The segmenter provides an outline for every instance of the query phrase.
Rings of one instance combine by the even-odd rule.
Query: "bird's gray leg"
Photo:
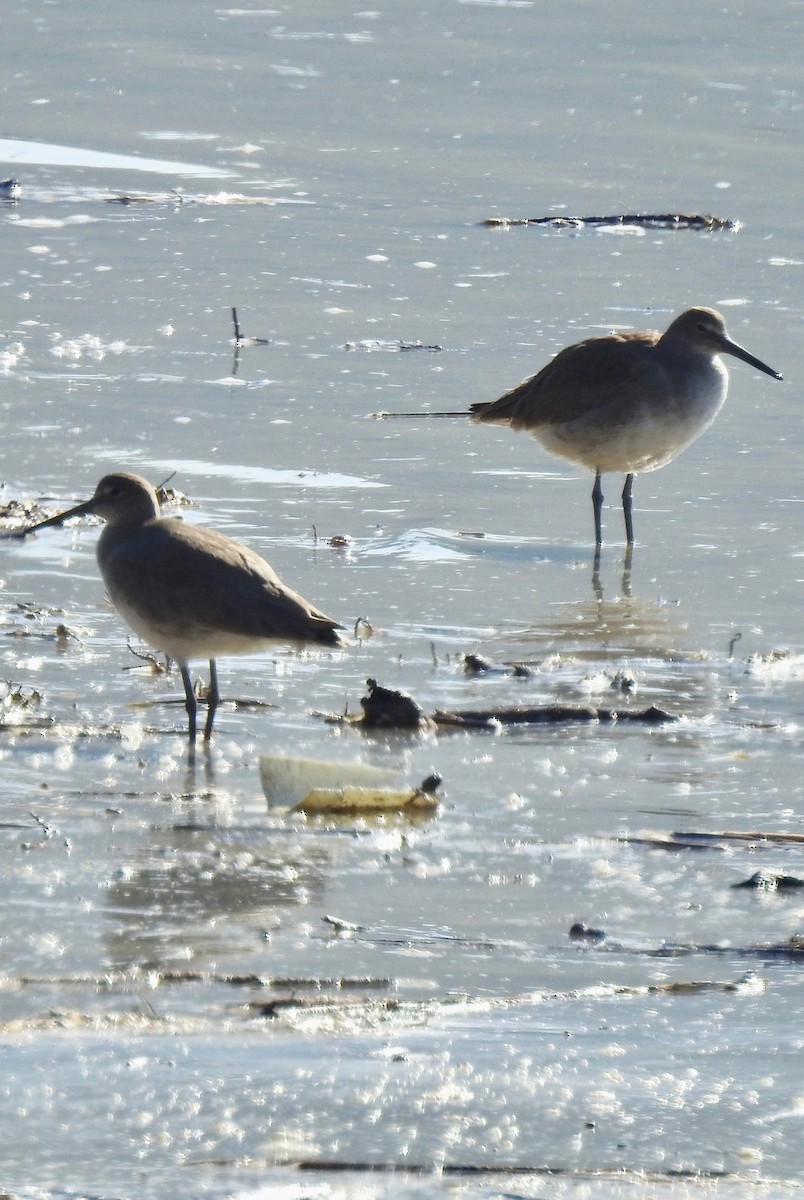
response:
[[[220,702],[220,695],[218,683],[216,664],[214,660],[209,660],[210,678],[210,683],[207,698],[207,714],[204,732],[204,740],[208,742],[211,736],[215,712]]]
[[[604,599],[604,592],[600,574],[600,546],[596,548],[593,564],[592,587],[595,598],[598,603],[602,603]]]
[[[592,494],[595,528],[595,543],[598,550],[602,544],[602,514],[603,496],[601,478],[601,471],[596,471],[595,481]]]
[[[626,548],[623,564],[622,584],[621,585],[623,598],[630,598],[632,594],[631,582],[631,578],[633,551],[633,545],[629,543]]]
[[[197,703],[193,686],[188,667],[184,664],[180,664],[180,671],[185,691],[185,707],[188,715],[189,731],[189,739],[191,744],[195,743],[196,735],[196,723]]]
[[[627,545],[632,546],[634,542],[632,512],[632,492],[634,477],[633,472],[626,475],[625,482],[622,494],[622,500],[626,531]]]

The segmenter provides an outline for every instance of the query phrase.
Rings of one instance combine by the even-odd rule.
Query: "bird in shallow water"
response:
[[[161,516],[155,489],[142,477],[122,471],[102,477],[91,499],[19,532],[19,537],[83,514],[98,514],[106,523],[97,545],[97,561],[112,604],[134,632],[153,648],[165,653],[178,664],[184,686],[191,744],[195,744],[197,703],[188,667],[190,660],[201,658],[209,660],[210,677],[204,738],[208,742],[220,697],[215,660],[220,656],[262,650],[271,642],[340,646],[340,626],[283,583],[265,560],[246,546],[219,532]]]
[[[563,349],[541,371],[495,401],[474,403],[468,411],[479,423],[502,424],[533,434],[549,452],[594,470],[593,504],[597,550],[602,545],[602,475],[607,472],[626,473],[622,499],[628,546],[633,545],[632,491],[634,475],[665,466],[710,427],[727,396],[728,373],[719,356],[728,354],[779,380],[784,377],[729,338],[723,317],[713,309],[698,306],[678,315],[663,334],[645,331],[619,333],[588,339]]]

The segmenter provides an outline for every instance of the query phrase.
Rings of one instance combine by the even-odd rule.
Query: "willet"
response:
[[[628,546],[633,545],[632,492],[634,475],[666,466],[709,427],[726,399],[729,374],[718,356],[728,354],[779,380],[782,376],[729,338],[723,317],[713,309],[698,307],[682,312],[664,332],[626,332],[588,339],[565,348],[537,374],[493,402],[471,404],[470,414],[477,422],[503,424],[533,434],[548,451],[595,471],[593,493],[596,548],[602,546],[602,474],[612,471],[626,475],[622,498]]]
[[[114,607],[137,635],[155,649],[165,653],[179,665],[185,692],[190,742],[195,743],[197,703],[188,667],[190,659],[208,659],[210,676],[204,739],[209,740],[220,697],[215,659],[222,655],[244,653],[264,648],[268,642],[340,646],[336,623],[282,583],[270,565],[249,547],[220,533],[161,515],[155,490],[143,477],[122,471],[101,478],[92,499],[21,531],[19,537],[83,514],[95,514],[107,521],[96,548],[99,568]]]

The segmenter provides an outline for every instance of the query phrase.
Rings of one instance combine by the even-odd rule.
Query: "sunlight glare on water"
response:
[[[409,1197],[743,1197],[799,1189],[800,1043],[802,725],[800,451],[800,35],[797,7],[599,4],[464,3],[342,12],[311,0],[277,9],[131,2],[109,19],[84,0],[3,13],[8,100],[0,176],[20,181],[0,192],[2,525],[9,530],[87,499],[105,472],[130,469],[181,493],[165,512],[245,541],[346,630],[346,650],[253,654],[219,663],[223,703],[210,750],[188,758],[183,688],[107,605],[94,555],[100,524],[89,520],[3,544],[0,572],[0,753],[4,784],[0,1114],[4,1190],[16,1196]],[[625,556],[619,478],[606,475],[600,568],[593,563],[592,477],[510,429],[426,416],[501,396],[570,343],[617,329],[661,329],[692,304],[720,309],[733,338],[786,377],[780,383],[731,358],[729,398],[713,427],[667,468],[636,479],[634,557]],[[268,753],[392,767],[406,786],[443,776],[435,812],[313,816],[266,804],[257,762]],[[364,730],[353,722],[369,680],[411,693],[427,716],[529,707],[565,716],[542,724]],[[485,220],[639,214],[712,214],[737,227],[484,225]]]

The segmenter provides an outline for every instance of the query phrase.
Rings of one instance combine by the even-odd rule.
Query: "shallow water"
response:
[[[37,500],[51,512],[89,494],[101,474],[118,466],[171,482],[193,501],[183,515],[248,541],[303,593],[350,628],[363,616],[374,629],[343,654],[253,656],[220,664],[224,694],[277,708],[222,708],[211,753],[188,764],[178,683],[132,658],[120,620],[104,603],[89,524],[3,544],[0,578],[4,905],[0,944],[2,1187],[15,1194],[358,1196],[752,1196],[803,1183],[796,1133],[800,1116],[800,892],[731,890],[759,869],[801,877],[802,713],[799,377],[803,248],[797,208],[801,122],[799,8],[748,3],[739,10],[625,5],[438,2],[418,10],[342,12],[309,2],[272,9],[130,3],[112,21],[76,0],[3,12],[7,112],[0,173],[20,177],[20,199],[0,205],[2,501]],[[609,478],[601,574],[593,576],[591,479],[510,431],[454,421],[372,419],[375,412],[459,409],[511,387],[570,341],[615,327],[659,327],[693,302],[720,307],[736,340],[786,375],[780,384],[734,361],[729,400],[713,429],[666,470],[637,479],[634,563],[624,572],[619,482]],[[305,819],[266,806],[256,760],[268,751],[392,764],[412,783],[437,768],[446,783],[433,818]],[[313,714],[357,712],[366,677],[410,691],[426,711],[549,703],[664,709],[678,721],[466,733],[364,734]],[[638,212],[703,212],[743,222],[739,232],[485,228],[483,218]],[[529,677],[465,676],[465,652],[531,665]],[[233,351],[233,305],[246,335],[271,341]],[[576,921],[607,933],[602,942],[568,938]],[[736,831],[791,838],[701,838]],[[325,915],[359,926],[339,933]]]

